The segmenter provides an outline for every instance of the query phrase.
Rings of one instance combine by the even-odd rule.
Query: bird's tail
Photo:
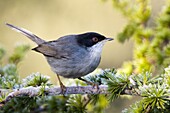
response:
[[[42,39],[35,35],[29,31],[23,28],[20,28],[10,24],[6,23],[6,25],[16,31],[21,33],[26,36],[37,44],[39,45],[45,42],[46,41]]]

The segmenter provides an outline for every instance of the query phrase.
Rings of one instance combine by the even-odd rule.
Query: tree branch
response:
[[[2,95],[4,93],[10,92],[7,96],[5,100],[1,102],[0,103],[0,104],[8,102],[10,100],[15,97],[20,96],[27,96],[32,97],[41,95],[41,93],[47,96],[61,95],[62,93],[60,87],[56,86],[52,87],[44,86],[46,87],[41,86],[35,87],[32,86],[23,88],[18,89],[14,89],[11,93],[10,91],[12,90],[8,90],[0,89],[0,94]],[[92,86],[74,86],[66,87],[65,95],[72,94],[109,94],[108,90],[107,92],[108,86],[106,85],[101,85],[100,84],[99,89],[95,88]],[[130,89],[126,89],[120,94],[135,95],[137,94],[133,94],[132,90]]]

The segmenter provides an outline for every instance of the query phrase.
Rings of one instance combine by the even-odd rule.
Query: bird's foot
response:
[[[95,88],[96,87],[98,92],[99,88],[99,84],[98,83],[94,83],[86,80],[80,77],[79,79],[78,77],[78,79],[83,81],[90,85],[94,86],[92,87]]]
[[[97,83],[92,83],[93,88],[95,88],[96,86],[98,92],[99,88],[99,84]]]
[[[66,88],[61,81],[60,85],[61,93],[64,97],[65,96]]]
[[[65,96],[64,93],[65,95],[66,89],[66,88],[61,81],[59,75],[57,75],[57,77],[59,81],[61,91],[61,95],[62,93],[64,97]]]

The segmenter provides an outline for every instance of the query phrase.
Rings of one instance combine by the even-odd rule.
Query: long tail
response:
[[[6,23],[6,25],[16,31],[21,33],[26,36],[37,44],[39,45],[45,42],[46,41],[42,39],[35,35],[29,31],[23,28],[20,28],[10,24]]]

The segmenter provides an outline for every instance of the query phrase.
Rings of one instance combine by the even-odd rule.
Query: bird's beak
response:
[[[111,41],[114,39],[112,38],[107,38],[104,40]]]

